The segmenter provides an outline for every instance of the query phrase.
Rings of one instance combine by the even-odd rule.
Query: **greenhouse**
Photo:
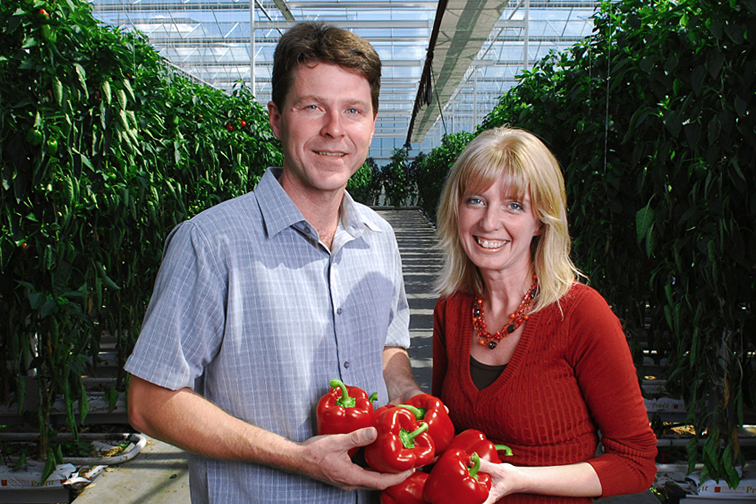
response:
[[[417,0],[3,0],[0,5],[0,449],[0,502],[102,503],[369,502],[393,503],[524,502],[622,504],[756,503],[756,1],[648,0]]]

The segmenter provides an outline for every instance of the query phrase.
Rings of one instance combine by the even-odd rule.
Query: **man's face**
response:
[[[314,192],[330,192],[344,190],[349,179],[362,165],[366,158],[375,128],[375,119],[368,80],[335,64],[317,63],[309,66],[304,64],[296,68],[292,86],[285,99],[283,110],[279,110],[272,101],[268,106],[270,123],[275,135],[282,142],[284,158],[284,174],[281,183],[290,195],[292,190],[302,194]]]

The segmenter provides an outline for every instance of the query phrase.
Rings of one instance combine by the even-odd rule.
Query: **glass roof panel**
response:
[[[200,81],[230,92],[238,81],[253,82],[255,98],[264,105],[270,100],[270,78],[273,53],[279,37],[293,22],[305,20],[325,21],[350,30],[370,41],[383,61],[381,96],[376,132],[370,154],[383,165],[395,149],[404,147],[438,6],[438,1],[358,0],[318,0],[296,1],[274,0],[92,0],[96,16],[103,22],[127,30],[138,30],[147,35],[152,45],[174,65]],[[441,105],[442,112],[421,143],[412,144],[411,156],[438,146],[444,133],[473,130],[496,103],[498,97],[516,82],[516,75],[552,50],[561,50],[591,33],[593,12],[598,2],[590,0],[529,0],[516,0],[509,3],[447,103]],[[254,42],[251,36],[252,21],[254,25]]]

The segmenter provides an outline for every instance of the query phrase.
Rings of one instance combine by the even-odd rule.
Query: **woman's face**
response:
[[[459,238],[467,255],[483,274],[499,272],[515,273],[519,271],[530,272],[532,259],[530,249],[533,237],[540,234],[541,226],[532,209],[529,192],[521,197],[515,196],[515,191],[504,185],[500,177],[485,191],[464,195],[459,207]]]

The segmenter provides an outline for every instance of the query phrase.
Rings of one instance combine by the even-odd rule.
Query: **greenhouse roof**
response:
[[[265,105],[270,99],[270,79],[274,49],[281,34],[295,22],[306,20],[324,21],[352,31],[370,41],[381,57],[383,65],[380,105],[371,155],[377,160],[387,160],[394,150],[409,145],[412,150],[429,151],[437,146],[445,133],[474,130],[496,103],[498,98],[517,81],[517,75],[553,50],[561,50],[588,36],[592,30],[592,19],[597,3],[593,0],[467,0],[417,1],[321,0],[299,1],[272,0],[92,0],[96,16],[105,23],[127,30],[140,30],[161,55],[196,80],[229,91],[241,80],[253,87],[256,100]]]

